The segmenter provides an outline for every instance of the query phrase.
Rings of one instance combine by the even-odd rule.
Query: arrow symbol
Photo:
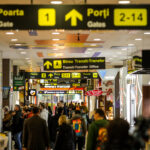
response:
[[[44,67],[45,65],[47,69],[50,69],[50,66],[52,66],[52,63],[50,61],[46,61],[44,64]]]
[[[53,74],[51,74],[47,75],[51,78],[53,77]]]
[[[67,20],[71,19],[71,26],[77,26],[77,19],[80,19],[78,20],[83,21],[83,15],[76,10],[74,9],[70,11],[70,12],[65,15],[65,21],[69,21]]]

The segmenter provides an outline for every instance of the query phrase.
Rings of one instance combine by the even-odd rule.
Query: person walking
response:
[[[108,124],[108,121],[104,118],[106,118],[105,115],[104,111],[101,109],[96,109],[94,113],[94,117],[95,121],[91,124],[89,128],[88,133],[87,143],[86,150],[102,150],[103,144],[106,139],[107,134],[107,130],[106,128]]]
[[[39,116],[40,112],[38,107],[33,107],[32,111],[33,113],[33,117],[29,118],[30,119],[25,120],[23,128],[23,150],[50,150],[49,142],[49,138],[48,129],[46,123],[46,121]]]
[[[71,126],[67,124],[67,117],[65,115],[61,115],[58,121],[59,126],[56,138],[55,146],[54,150],[75,150],[75,134]]]
[[[12,134],[14,138],[15,142],[15,148],[20,149],[18,150],[22,150],[21,135],[22,135],[23,123],[22,115],[21,110],[19,105],[15,105],[14,111],[12,113],[13,118],[12,119],[12,124],[11,128]]]
[[[82,118],[81,113],[79,110],[76,110],[75,113],[70,121],[71,124],[75,132],[76,136],[76,142],[75,146],[78,145],[78,150],[82,150],[84,148],[85,142],[86,130],[86,126],[84,118]]]
[[[46,107],[44,103],[40,103],[40,108],[41,112],[40,113],[40,117],[46,121],[47,127],[48,125],[48,109],[47,111]]]

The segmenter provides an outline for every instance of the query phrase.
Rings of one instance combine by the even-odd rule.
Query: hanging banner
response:
[[[103,91],[99,90],[90,90],[92,91],[87,91],[86,94],[88,96],[99,96],[103,94]]]
[[[72,30],[77,29],[88,30],[92,30],[99,29],[97,30],[112,29],[150,29],[150,5],[0,5],[0,30],[5,30],[18,29],[25,30],[30,29],[37,30],[62,29]]]
[[[13,91],[17,91],[24,90],[25,82],[24,76],[14,76],[13,79]]]

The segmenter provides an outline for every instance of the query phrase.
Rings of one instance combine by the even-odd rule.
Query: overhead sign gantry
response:
[[[97,30],[112,29],[150,29],[150,5],[58,5],[60,6],[52,5],[0,5],[0,30],[19,29],[25,30],[28,29],[38,30],[59,29],[64,29],[73,30],[77,29],[88,30],[92,30],[99,29]]]

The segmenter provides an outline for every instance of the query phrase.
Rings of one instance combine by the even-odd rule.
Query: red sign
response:
[[[99,90],[90,90],[92,91],[87,91],[86,94],[88,96],[98,96],[102,95],[103,91]]]

